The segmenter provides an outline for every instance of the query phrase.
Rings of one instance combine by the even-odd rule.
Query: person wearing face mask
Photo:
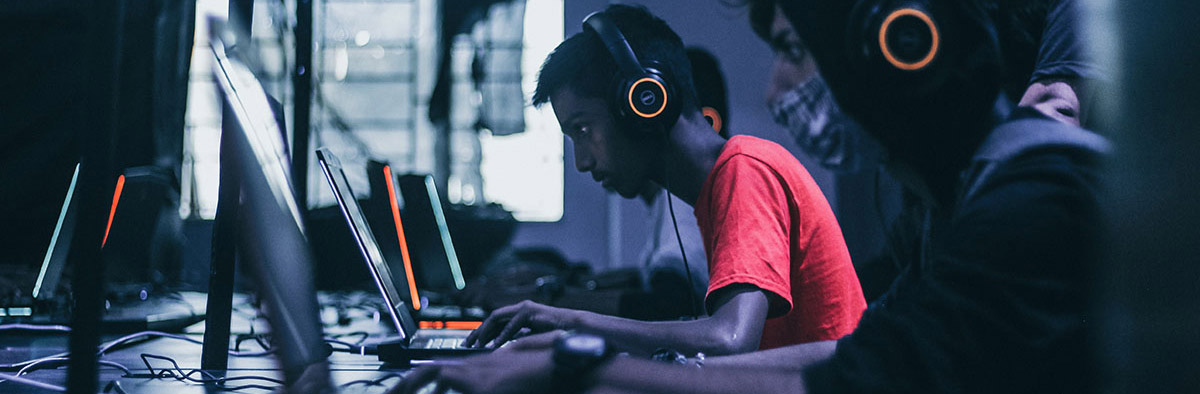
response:
[[[907,253],[910,223],[923,209],[918,198],[905,193],[898,183],[882,170],[881,164],[885,158],[879,145],[851,118],[841,111],[808,50],[780,10],[776,0],[748,0],[747,4],[752,30],[770,46],[775,55],[765,95],[768,108],[777,123],[785,128],[807,155],[835,174],[838,190],[847,192],[838,196],[840,209],[838,215],[866,300],[872,301],[885,292],[898,273],[893,255]],[[884,223],[891,217],[895,217],[890,233]],[[902,208],[899,214],[892,212],[897,201]]]
[[[850,173],[862,170],[873,170],[879,163],[879,150],[863,135],[859,126],[851,119],[843,114],[835,102],[808,51],[791,26],[778,11],[774,0],[751,0],[749,4],[751,24],[756,34],[770,45],[776,56],[771,71],[766,96],[767,108],[777,123],[785,128],[807,155],[813,158],[822,166],[838,173]]]

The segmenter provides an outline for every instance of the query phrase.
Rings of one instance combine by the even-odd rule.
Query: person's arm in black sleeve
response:
[[[840,340],[832,358],[805,371],[810,391],[824,392],[1087,392],[1085,329],[1087,322],[1086,283],[1095,254],[1099,227],[1096,183],[1091,159],[1060,154],[1039,154],[1016,159],[998,170],[971,201],[961,203],[945,231],[934,232],[931,261],[918,278],[912,271],[904,274],[886,296],[871,306],[865,313],[856,332]]]

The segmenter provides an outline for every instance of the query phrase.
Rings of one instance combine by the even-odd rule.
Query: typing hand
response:
[[[550,307],[530,301],[524,301],[520,303],[495,310],[485,321],[464,340],[463,346],[472,347],[482,347],[489,343],[494,343],[498,346],[510,340],[523,329],[527,328],[535,332],[541,332],[555,330],[565,330],[574,328],[580,311]]]
[[[564,335],[564,331],[560,330],[548,332],[528,336],[513,340],[504,344],[501,348],[497,349],[495,353],[520,352],[548,350],[552,350],[555,342],[558,338]]]
[[[475,393],[542,393],[550,391],[553,368],[551,349],[535,351],[508,351],[469,358],[457,361],[440,362],[418,368],[405,377],[404,381],[389,393],[402,394],[444,393],[450,390],[468,394]]]

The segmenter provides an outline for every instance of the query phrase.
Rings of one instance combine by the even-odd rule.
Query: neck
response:
[[[691,205],[695,204],[701,189],[723,148],[726,140],[719,136],[698,112],[683,114],[667,134],[667,141],[662,158],[664,162],[663,168],[656,171],[653,181],[668,188],[670,192]]]

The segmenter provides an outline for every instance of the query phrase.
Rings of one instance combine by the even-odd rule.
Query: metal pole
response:
[[[241,184],[231,160],[234,156],[233,137],[237,126],[234,122],[228,103],[222,100],[222,135],[220,145],[220,167],[217,211],[213,228],[208,298],[206,309],[206,319],[201,364],[202,369],[216,371],[227,369],[233,292],[236,268],[236,222]],[[253,0],[229,0],[231,26],[237,33],[238,39],[249,42],[253,10]]]
[[[230,328],[236,261],[236,228],[241,182],[233,163],[234,152],[235,124],[227,103],[222,100],[222,135],[220,145],[220,175],[218,204],[213,230],[207,312],[202,353],[201,368],[214,371],[227,369],[230,337]]]
[[[102,244],[115,183],[114,156],[117,116],[119,112],[118,99],[121,29],[123,25],[123,2],[96,0],[90,4],[90,34],[81,40],[86,58],[91,60],[88,67],[80,67],[81,71],[91,71],[91,85],[84,88],[86,107],[80,129],[81,146],[81,168],[79,198],[82,207],[67,261],[74,271],[72,282],[75,303],[69,347],[70,354],[67,387],[70,392],[83,393],[97,393],[98,384],[97,352],[104,299],[104,260],[102,256]]]
[[[295,65],[293,71],[294,110],[292,151],[292,170],[293,186],[302,217],[307,217],[308,207],[307,191],[309,147],[311,124],[311,109],[313,90],[313,4],[311,0],[298,0],[296,13],[297,19],[295,31]]]

